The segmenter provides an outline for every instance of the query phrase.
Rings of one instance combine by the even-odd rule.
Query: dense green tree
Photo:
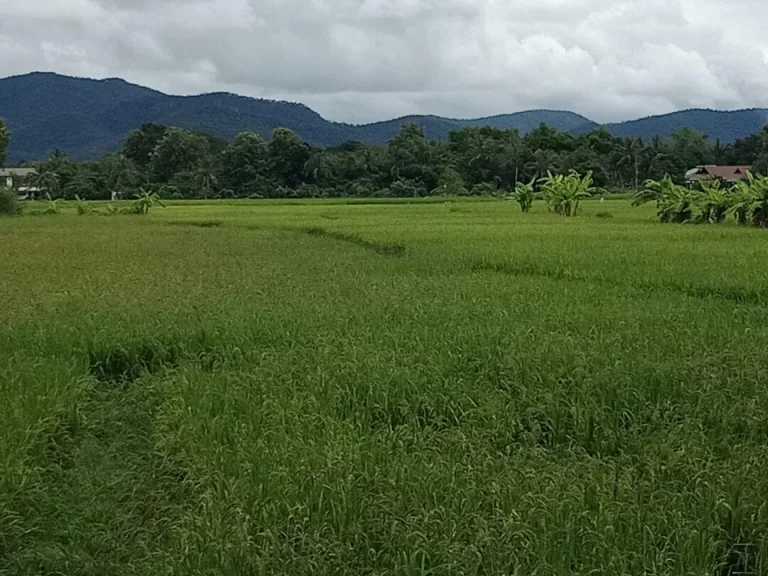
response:
[[[222,171],[220,179],[222,186],[233,191],[236,196],[266,195],[269,182],[269,165],[270,161],[267,143],[258,133],[241,133],[235,139],[234,143],[225,150],[222,156]]]
[[[333,186],[335,182],[336,166],[335,158],[333,153],[320,149],[313,149],[309,158],[305,164],[304,169],[305,180],[318,185]]]
[[[98,160],[93,168],[102,191],[101,196],[106,199],[111,198],[113,192],[126,196],[128,191],[136,189],[141,182],[141,174],[133,162],[128,158],[121,154],[107,154]]]
[[[526,167],[528,174],[535,178],[541,178],[547,175],[548,172],[556,171],[561,169],[561,158],[554,150],[548,149],[537,149],[531,156],[530,160],[527,162]]]
[[[755,158],[748,163],[751,165],[752,170],[755,174],[768,175],[768,126],[765,126],[760,133],[756,135]]]
[[[401,180],[417,182],[420,186],[430,190],[436,188],[438,181],[438,172],[433,161],[433,149],[427,141],[423,129],[416,124],[410,123],[403,126],[398,134],[389,142],[388,153],[391,164],[391,174],[394,181]]]
[[[609,156],[617,145],[617,138],[612,135],[606,128],[602,127],[599,129],[580,135],[576,142],[578,146],[587,145],[596,155],[605,157]]]
[[[165,136],[169,128],[165,126],[149,123],[145,123],[138,129],[133,131],[126,137],[123,147],[123,155],[130,160],[141,169],[146,169],[149,165],[152,159],[152,155],[160,142]]]
[[[186,180],[189,174],[193,173],[200,167],[208,152],[208,141],[203,136],[181,129],[173,128],[168,130],[151,155],[149,170],[154,181],[160,183],[170,183],[176,176]]]
[[[289,187],[300,186],[303,182],[304,170],[311,154],[310,147],[302,139],[289,129],[279,128],[273,132],[272,139],[268,145],[269,166],[278,185]]]
[[[445,167],[442,171],[439,178],[437,187],[432,191],[432,195],[459,196],[465,195],[468,193],[463,180],[458,171],[451,167]]]
[[[10,140],[10,132],[2,118],[0,118],[0,167],[3,167],[7,154],[8,147]]]
[[[448,160],[454,160],[468,184],[472,186],[482,183],[491,183],[502,188],[512,188],[519,179],[522,143],[516,130],[503,130],[487,127],[468,127],[451,133],[449,138],[449,150],[452,156]]]
[[[750,165],[754,164],[763,151],[764,141],[763,133],[758,133],[743,139],[736,140],[730,148],[730,153],[728,159],[727,164],[738,165]]]
[[[542,124],[533,130],[524,137],[523,141],[528,149],[534,152],[538,150],[545,150],[552,151],[558,154],[566,152],[571,152],[575,149],[576,143],[575,139],[569,134],[564,132],[560,132],[546,124]]]
[[[54,150],[49,155],[47,159],[37,165],[37,175],[32,178],[32,185],[42,190],[53,198],[58,198],[66,190],[71,190],[70,185],[78,170],[78,166],[71,161],[68,156],[59,150]]]
[[[688,169],[701,165],[711,164],[713,160],[712,148],[705,134],[689,128],[682,128],[674,132],[671,139],[671,155],[674,160],[675,164],[683,173]]]
[[[608,162],[606,157],[600,155],[590,146],[587,141],[583,141],[581,145],[563,159],[563,170],[573,170],[579,173],[584,174],[592,171],[596,185],[603,187],[612,186],[616,186],[615,179],[611,178]]]
[[[79,197],[86,200],[98,199],[100,195],[97,187],[97,183],[93,173],[91,167],[86,165],[77,165],[72,176],[69,180],[66,185],[62,187],[62,197],[69,200]]]
[[[666,173],[681,184],[687,170],[697,165],[711,163],[751,165],[754,171],[768,172],[768,130],[728,145],[709,141],[704,134],[691,129],[678,130],[671,138],[646,140],[614,137],[605,127],[573,137],[543,124],[521,139],[517,131],[486,127],[465,127],[451,132],[448,141],[427,140],[423,129],[415,124],[405,124],[386,147],[367,146],[357,141],[326,149],[312,148],[289,129],[276,129],[269,144],[258,133],[240,133],[232,143],[206,133],[147,124],[127,137],[123,154],[107,154],[83,170],[56,150],[40,165],[39,186],[55,196],[109,198],[115,190],[131,196],[141,184],[165,197],[232,197],[421,196],[428,194],[510,194],[518,183],[533,182],[538,188],[548,173],[565,177],[571,171],[592,175],[595,185],[602,188],[635,188],[648,179],[661,180]]]

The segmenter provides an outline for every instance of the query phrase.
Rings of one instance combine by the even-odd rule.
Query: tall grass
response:
[[[5,220],[0,225],[0,297],[0,574],[764,574],[768,557],[768,389],[766,273],[759,265],[763,231],[736,227],[671,227],[653,223],[653,209],[633,211],[626,202],[587,202],[578,218],[562,219],[539,210],[524,215],[511,203],[477,203],[457,212],[444,205],[171,206],[144,219],[80,217],[68,212],[56,218]],[[396,258],[374,246],[404,246]],[[168,226],[214,220],[217,226]],[[616,215],[608,221],[593,216],[606,209]]]

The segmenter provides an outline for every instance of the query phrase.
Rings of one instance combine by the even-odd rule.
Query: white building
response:
[[[27,181],[30,176],[36,174],[36,169],[32,168],[0,168],[0,185],[4,185],[7,189],[13,189],[17,190],[23,199],[29,198],[31,195],[33,198],[35,193],[39,192],[39,189],[28,185]]]

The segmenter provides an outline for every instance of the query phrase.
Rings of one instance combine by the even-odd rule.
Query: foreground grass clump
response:
[[[174,205],[142,217],[78,218],[74,207],[64,206],[60,217],[7,219],[0,226],[5,257],[0,263],[0,574],[764,574],[768,569],[768,359],[768,274],[757,263],[763,252],[764,231],[735,225],[680,227],[655,224],[652,208],[586,200],[575,218],[561,218],[535,205],[528,215],[511,203],[365,205],[265,203]]]
[[[9,190],[0,186],[0,216],[13,216],[18,214],[18,202],[16,193],[12,190]]]

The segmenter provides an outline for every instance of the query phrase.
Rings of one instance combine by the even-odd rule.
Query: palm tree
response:
[[[115,160],[113,164],[110,168],[110,173],[109,177],[114,192],[121,194],[127,188],[131,188],[137,184],[140,178],[139,173],[134,164],[130,159],[121,154]]]
[[[218,186],[218,179],[214,171],[210,166],[204,165],[199,168],[196,175],[196,183],[202,192],[205,199],[209,199],[208,198],[215,187]]]
[[[71,180],[63,188],[64,195],[68,200],[79,196],[86,197],[91,197],[94,189],[94,179],[90,172],[87,168],[80,166],[75,172]]]
[[[633,169],[634,177],[634,189],[639,189],[640,159],[645,147],[643,139],[630,137],[622,139],[619,147],[616,151],[618,156],[616,163],[617,169],[625,166],[629,166]]]
[[[333,177],[334,170],[331,160],[326,152],[320,150],[314,152],[307,161],[304,166],[304,176],[310,178],[316,182],[321,182],[329,180]]]
[[[713,158],[716,164],[726,164],[726,157],[729,150],[729,146],[723,146],[719,138],[717,138],[712,150]]]
[[[658,136],[654,136],[650,143],[650,145],[646,147],[644,154],[645,159],[644,164],[644,168],[646,175],[650,178],[658,177],[663,173],[662,166],[664,161],[668,158],[668,154],[666,153],[662,139]]]
[[[538,179],[559,168],[560,158],[558,154],[552,150],[548,149],[538,149],[533,155],[533,160],[526,165],[529,172],[533,172],[534,176],[534,179]]]
[[[60,184],[58,174],[47,166],[41,166],[38,171],[29,177],[29,183],[31,187],[36,188],[40,191],[51,197],[58,196]]]

